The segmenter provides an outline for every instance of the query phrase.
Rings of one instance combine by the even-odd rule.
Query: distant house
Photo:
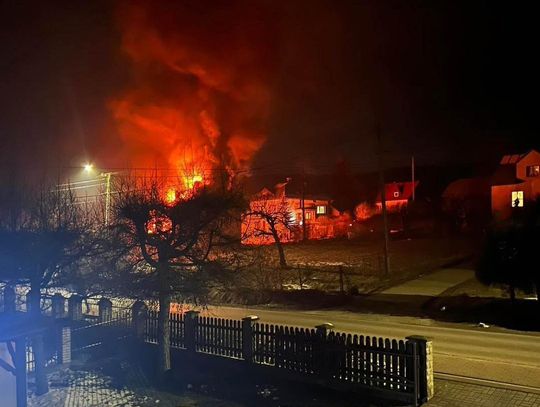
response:
[[[491,208],[493,216],[502,220],[510,217],[514,209],[525,207],[536,200],[540,195],[540,153],[531,149],[528,153],[521,154],[505,155],[501,160],[498,168],[493,177],[491,185]]]
[[[392,212],[398,212],[407,207],[408,203],[413,198],[413,194],[419,183],[419,181],[412,182],[411,180],[407,182],[396,182],[385,184],[385,198],[387,211]],[[377,211],[382,211],[382,199],[381,194],[379,191],[375,203]]]
[[[283,225],[277,225],[281,242],[292,242],[302,240],[303,229],[302,196],[298,194],[287,193],[286,189],[287,183],[282,183],[275,186],[274,191],[264,188],[252,197],[250,201],[250,211],[242,219],[241,231],[243,244],[254,245],[274,244],[273,237],[263,233],[269,230],[269,225],[261,216],[249,214],[260,210],[288,213],[290,222],[289,229]],[[345,236],[350,222],[350,216],[341,213],[333,207],[330,198],[322,195],[304,194],[304,214],[306,225],[306,238],[311,240],[328,239]]]

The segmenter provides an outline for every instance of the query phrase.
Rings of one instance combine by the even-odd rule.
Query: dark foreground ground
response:
[[[56,368],[50,375],[51,391],[46,395],[39,397],[31,397],[29,407],[140,407],[155,406],[176,407],[262,407],[271,406],[292,407],[349,406],[366,407],[387,406],[392,404],[367,399],[362,394],[341,394],[314,387],[288,382],[259,382],[255,379],[235,376],[226,371],[207,371],[188,366],[167,386],[157,386],[152,381],[152,374],[138,361],[131,360],[125,356],[100,357],[75,361],[70,368]],[[532,407],[540,405],[540,394],[520,391],[483,384],[441,379],[435,379],[435,397],[424,406],[429,407],[474,407],[479,406]]]
[[[368,407],[397,405],[391,403],[368,400],[357,394],[342,394],[319,387],[267,378],[238,374],[238,369],[226,370],[206,365],[188,365],[175,371],[168,383],[156,382],[152,371],[143,360],[135,361],[125,353],[121,356],[93,357],[80,359],[72,364],[70,368],[56,368],[50,375],[51,391],[47,395],[30,398],[30,407],[62,406],[69,407],[116,407],[156,406],[177,407],[245,407],[258,406],[262,407],[293,406],[303,407],[342,406]]]

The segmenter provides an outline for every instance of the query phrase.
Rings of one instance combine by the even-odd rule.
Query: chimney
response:
[[[291,181],[291,177],[287,177],[285,182],[276,184],[274,188],[275,190],[275,196],[280,199],[285,197],[286,189],[286,185]]]

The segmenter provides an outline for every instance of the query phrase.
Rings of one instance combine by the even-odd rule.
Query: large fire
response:
[[[110,101],[109,105],[124,143],[125,152],[134,166],[174,169],[177,180],[168,183],[163,195],[169,203],[180,199],[203,185],[212,184],[216,171],[225,171],[230,174],[248,167],[254,155],[265,141],[266,125],[270,107],[271,95],[268,84],[271,44],[263,49],[258,45],[265,42],[270,22],[258,21],[257,25],[249,23],[258,15],[248,16],[244,6],[225,3],[214,10],[201,13],[197,2],[167,2],[129,1],[119,3],[118,18],[121,31],[122,48],[132,63],[133,74],[131,83],[123,93]],[[248,19],[239,21],[240,13]]]

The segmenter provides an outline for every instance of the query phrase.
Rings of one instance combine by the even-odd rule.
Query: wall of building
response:
[[[540,153],[535,151],[531,151],[531,152],[518,162],[516,166],[516,177],[521,180],[537,179],[538,177],[531,178],[527,177],[527,167],[533,165],[540,165]]]
[[[513,210],[512,203],[512,192],[523,191],[524,199],[524,206],[530,205],[531,201],[536,198],[532,189],[533,183],[529,182],[524,182],[517,184],[492,186],[492,197],[491,201],[492,205],[492,213],[495,219],[502,220],[508,219],[512,214]]]
[[[395,213],[399,212],[408,205],[408,200],[404,199],[402,200],[392,200],[386,201],[386,207],[388,212]],[[376,206],[377,212],[381,213],[382,209],[382,203],[377,201]]]

